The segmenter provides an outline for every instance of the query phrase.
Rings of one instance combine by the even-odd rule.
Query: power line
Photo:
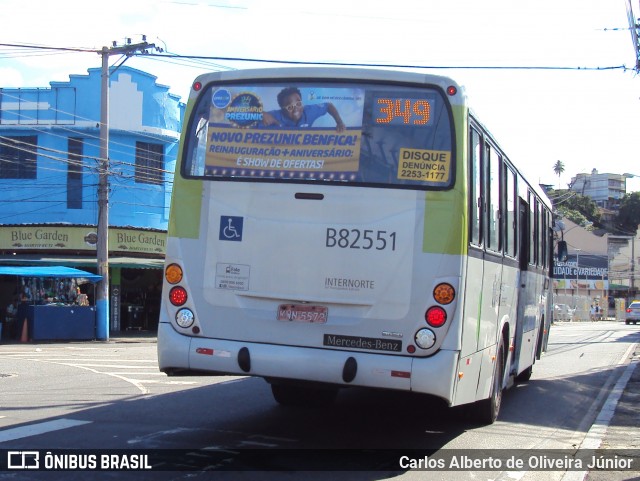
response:
[[[199,55],[183,55],[167,52],[148,43],[162,53],[155,54],[144,48],[140,51],[130,51],[125,54],[125,58],[134,57],[144,57],[168,60],[203,60],[233,62],[244,62],[278,64],[303,65],[341,66],[350,67],[366,67],[420,69],[452,69],[475,70],[541,70],[564,71],[592,71],[629,70],[625,65],[599,67],[595,66],[569,66],[519,65],[504,66],[494,65],[427,65],[380,63],[374,63],[314,61],[278,59],[269,59],[238,57],[205,56]],[[28,49],[37,49],[49,51],[59,51],[93,53],[101,54],[101,50],[79,48],[40,46],[42,45],[0,43],[0,46],[18,47]]]
[[[444,65],[426,65],[404,64],[376,63],[332,62],[273,59],[266,59],[235,57],[202,56],[169,54],[165,53],[161,54],[145,53],[135,55],[142,57],[152,57],[176,59],[191,59],[244,62],[279,64],[306,65],[340,66],[353,67],[376,67],[416,69],[461,69],[484,70],[556,70],[599,71],[623,69],[627,69],[626,65],[601,67],[552,66],[545,66],[541,65],[533,66],[500,66]]]
[[[48,46],[35,44],[17,43],[0,43],[0,46],[14,47],[19,48],[30,49],[34,49],[46,51],[63,51],[72,52],[95,53],[100,53],[100,50],[83,48],[57,47]]]

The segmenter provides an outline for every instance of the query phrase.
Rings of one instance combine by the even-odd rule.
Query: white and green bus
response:
[[[498,415],[503,390],[518,380],[529,380],[534,362],[545,348],[551,319],[552,215],[550,202],[538,188],[526,181],[512,161],[470,111],[463,90],[450,78],[408,72],[343,68],[278,68],[209,73],[196,78],[190,93],[173,188],[158,339],[159,368],[165,373],[212,373],[263,377],[270,385],[276,402],[286,405],[322,405],[334,400],[340,388],[355,386],[407,391],[437,396],[452,406],[469,404],[480,422],[492,423]]]

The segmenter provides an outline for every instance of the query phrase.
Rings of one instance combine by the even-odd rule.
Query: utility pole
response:
[[[109,71],[108,63],[109,59],[109,50],[106,46],[102,48],[101,87],[100,143],[100,159],[98,193],[98,216],[97,257],[97,273],[103,277],[96,287],[96,314],[97,318],[96,335],[97,340],[109,340],[109,280],[108,257],[108,215],[109,211],[108,198],[109,183],[108,179],[109,159],[109,151],[108,147],[109,139]]]
[[[127,39],[127,44],[123,46],[117,46],[115,41],[111,48],[104,46],[100,52],[102,57],[101,80],[101,91],[100,140],[100,155],[98,197],[97,255],[97,272],[102,278],[96,289],[96,339],[101,340],[108,340],[110,320],[109,311],[109,255],[108,246],[109,224],[109,171],[110,167],[109,154],[109,56],[114,55],[121,55],[125,57],[114,70],[124,63],[126,59],[138,52],[147,53],[148,49],[156,48],[154,44],[147,43],[144,35],[142,43],[131,44],[131,39]]]
[[[635,255],[635,242],[637,234],[631,238],[631,262],[630,285],[630,302],[636,297],[635,286],[635,266],[636,262]]]
[[[637,19],[633,11],[631,0],[626,0],[626,6],[627,14],[633,45],[634,50],[636,58],[636,72],[640,71],[640,41],[639,37],[640,27],[640,19]]]

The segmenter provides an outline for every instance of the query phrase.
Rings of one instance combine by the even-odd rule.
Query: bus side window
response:
[[[528,211],[529,219],[529,265],[535,265],[537,260],[537,218],[536,201],[535,197],[531,191],[530,191],[528,196],[529,200],[529,213]]]
[[[469,235],[470,243],[476,245],[481,245],[482,240],[481,233],[482,206],[481,177],[481,146],[480,135],[475,129],[471,128],[470,137],[469,174],[468,196],[469,200],[469,213],[470,217],[469,222]]]
[[[538,199],[536,198],[534,203],[535,207],[534,213],[535,223],[535,247],[534,245],[535,253],[535,264],[539,266],[542,264],[541,259],[541,228],[540,203]]]
[[[501,158],[496,149],[492,146],[487,144],[486,152],[488,165],[487,171],[488,177],[486,185],[488,190],[487,203],[487,232],[486,247],[494,251],[499,252],[502,247],[500,240],[502,220],[500,205],[500,172]]]
[[[515,173],[505,164],[504,168],[505,176],[505,188],[506,192],[504,197],[506,202],[506,216],[504,228],[505,230],[505,252],[508,256],[515,257],[517,249],[516,192],[516,180]]]
[[[540,254],[542,267],[547,268],[548,266],[547,246],[548,226],[548,221],[547,212],[541,207],[541,228],[540,233],[541,255]]]

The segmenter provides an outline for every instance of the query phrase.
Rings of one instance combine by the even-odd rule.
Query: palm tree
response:
[[[563,162],[559,160],[554,164],[553,170],[558,177],[559,178],[559,182],[558,186],[559,188],[561,187],[560,182],[560,178],[561,174],[565,171],[565,167]]]

